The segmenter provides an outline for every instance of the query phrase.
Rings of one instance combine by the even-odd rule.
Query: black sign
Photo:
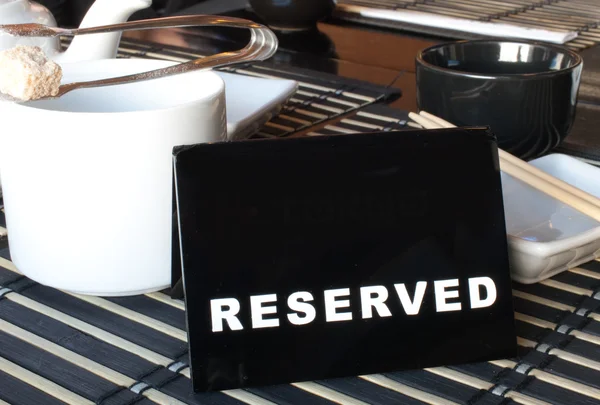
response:
[[[180,255],[175,257],[183,271],[193,385],[197,391],[218,390],[376,373],[511,357],[517,354],[500,174],[495,138],[484,128],[409,131],[206,144],[176,148],[174,160]]]

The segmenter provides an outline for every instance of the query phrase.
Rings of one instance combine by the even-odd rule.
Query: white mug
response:
[[[130,84],[76,90],[58,99],[32,102],[22,104],[2,103],[0,107],[3,128],[0,134],[0,174],[3,191],[9,246],[12,259],[18,270],[31,279],[45,285],[75,293],[105,296],[133,295],[159,290],[171,284],[172,175],[172,150],[173,146],[226,140],[227,136],[224,81],[214,72],[200,71]],[[173,64],[165,61],[137,59],[108,59],[63,65],[64,82],[91,80],[147,71]]]

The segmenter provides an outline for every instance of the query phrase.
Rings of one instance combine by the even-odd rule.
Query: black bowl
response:
[[[304,30],[313,29],[316,25],[318,21],[330,16],[334,9],[336,4],[334,0],[248,0],[253,10],[269,27],[277,30],[286,31]]]
[[[499,147],[523,159],[529,159],[543,155],[559,145],[568,135],[573,125],[583,63],[578,54],[563,47],[524,41],[494,40],[472,40],[437,45],[419,52],[416,58],[417,103],[419,110],[424,110],[447,120],[456,125],[489,125],[498,140]]]

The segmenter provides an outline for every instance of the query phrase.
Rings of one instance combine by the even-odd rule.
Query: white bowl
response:
[[[535,283],[591,260],[600,257],[600,223],[592,218],[502,172],[503,190],[512,278],[519,283]],[[600,198],[600,169],[574,158],[561,154],[552,154],[528,162],[553,176]]]

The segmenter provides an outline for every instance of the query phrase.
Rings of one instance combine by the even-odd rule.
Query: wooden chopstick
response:
[[[559,179],[556,178],[528,163],[498,148],[500,160],[500,169],[504,172],[536,189],[593,218],[600,222],[600,199]],[[446,128],[451,128],[456,126],[436,116],[425,111],[421,111],[419,115],[413,112],[409,113],[409,118],[422,125],[425,129]]]

